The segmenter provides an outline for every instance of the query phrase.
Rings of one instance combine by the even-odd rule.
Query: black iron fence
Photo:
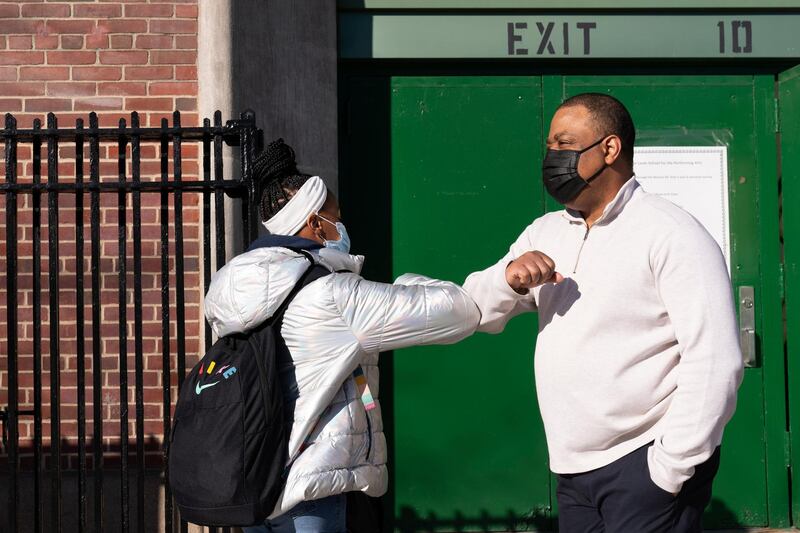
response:
[[[262,141],[252,112],[223,124],[219,111],[199,127],[182,127],[177,110],[171,124],[163,118],[160,127],[141,127],[137,112],[114,128],[99,127],[97,114],[90,114],[88,128],[80,118],[74,128],[60,128],[54,115],[49,113],[45,128],[37,118],[31,129],[18,129],[15,118],[7,113],[1,134],[5,144],[5,182],[0,183],[0,199],[5,198],[5,268],[0,273],[5,279],[6,369],[7,406],[1,406],[2,440],[8,487],[9,506],[5,531],[61,531],[68,513],[79,531],[150,530],[145,515],[156,513],[166,531],[187,530],[186,524],[176,518],[166,477],[172,398],[187,369],[184,258],[184,194],[198,194],[201,228],[203,289],[207,288],[213,266],[218,269],[226,260],[225,196],[235,198],[242,215],[241,241],[248,243],[257,233],[255,190],[250,176],[252,155]],[[154,276],[156,289],[160,289],[162,438],[154,440],[162,460],[154,469],[163,484],[158,502],[147,509],[145,485],[149,467],[146,463],[142,278],[142,195],[158,195],[160,236],[154,240],[154,253],[160,256],[160,277]],[[101,312],[103,238],[117,244],[116,269],[118,300],[116,327],[118,366],[118,446],[104,445],[104,391],[110,386],[103,382],[104,339],[109,321]],[[62,366],[60,313],[65,310],[63,285],[74,289],[75,337],[75,383],[61,383]],[[24,329],[33,342],[21,342],[19,317],[20,297],[19,247],[23,236],[32,242],[31,294],[32,330]],[[62,443],[61,397],[68,388],[77,392],[77,460],[74,468],[63,467],[66,444]],[[196,146],[197,179],[183,180],[182,156],[188,144]],[[141,150],[143,143],[154,144],[160,172],[143,175]],[[238,146],[238,179],[225,179],[222,155]],[[20,363],[32,364],[31,396],[20,402]],[[74,235],[74,258],[59,256],[59,240],[67,232]],[[32,449],[20,450],[20,427],[32,420]],[[101,152],[116,159],[116,176],[101,175]],[[62,481],[67,474],[77,477],[77,490],[65,500]],[[60,161],[66,152],[74,163],[74,175],[59,176]],[[116,235],[108,238],[109,217],[100,216],[109,211],[116,212]],[[43,317],[43,256],[47,257],[46,312]],[[19,161],[18,153],[24,145],[31,145],[31,161]],[[128,382],[130,340],[133,346],[133,386]],[[43,397],[43,377],[49,376],[49,410]],[[134,407],[135,437],[131,443],[129,403]],[[46,201],[46,244],[42,236],[42,200]],[[74,211],[74,229],[60,204],[60,200]],[[91,434],[87,443],[87,402],[91,401]],[[74,273],[63,273],[63,263],[74,259]],[[113,527],[103,506],[116,507]],[[213,336],[205,323],[204,347],[209,347]],[[87,365],[91,371],[91,394],[87,398]],[[46,149],[46,180],[42,173],[42,150]],[[49,452],[44,445],[45,425],[49,425]],[[119,456],[119,465],[106,460],[111,453]],[[33,484],[23,496],[23,478]],[[110,485],[119,489],[117,495],[108,494]],[[50,322],[44,339],[41,324]],[[45,355],[49,355],[49,370],[44,370]],[[128,248],[132,240],[132,273]]]

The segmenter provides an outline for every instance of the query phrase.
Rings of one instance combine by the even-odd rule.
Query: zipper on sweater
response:
[[[573,270],[573,274],[576,273],[577,268],[583,248],[588,237],[588,236],[590,229],[587,225],[585,233],[580,245],[574,266]]]

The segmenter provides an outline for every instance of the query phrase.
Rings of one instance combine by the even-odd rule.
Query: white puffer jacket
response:
[[[294,420],[289,443],[291,467],[286,485],[270,518],[283,514],[300,502],[317,499],[349,491],[362,491],[371,496],[380,496],[387,490],[386,447],[378,398],[378,353],[414,345],[455,343],[474,332],[480,319],[478,308],[457,284],[409,274],[401,276],[393,285],[368,281],[359,276],[363,258],[324,248],[311,252],[317,262],[335,272],[311,283],[299,292],[287,309],[281,331],[291,356],[296,383],[285,383],[287,400],[294,403]],[[286,248],[268,247],[256,249],[236,257],[213,276],[205,302],[205,315],[216,335],[222,336],[251,329],[271,317],[310,264],[305,257]],[[353,373],[361,365],[378,407],[367,412],[358,394]]]

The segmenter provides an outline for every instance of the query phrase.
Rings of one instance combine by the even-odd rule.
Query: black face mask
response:
[[[548,149],[542,165],[543,182],[548,192],[557,202],[564,204],[577,196],[589,183],[595,179],[609,166],[604,163],[602,167],[590,177],[584,180],[578,172],[578,164],[581,154],[595,147],[603,141],[605,137],[582,150],[558,150]]]

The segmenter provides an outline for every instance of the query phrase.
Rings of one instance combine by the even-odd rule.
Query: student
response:
[[[378,353],[415,345],[454,343],[473,333],[481,317],[476,306],[458,285],[408,273],[391,284],[369,282],[359,275],[364,257],[349,255],[350,241],[340,216],[338,201],[319,178],[298,172],[293,150],[279,138],[254,159],[254,178],[261,189],[260,216],[270,235],[256,240],[248,252],[235,258],[214,275],[205,302],[205,314],[217,336],[246,331],[261,324],[271,316],[310,264],[304,255],[289,248],[304,250],[331,273],[303,287],[287,308],[280,333],[289,351],[279,368],[288,413],[293,413],[289,444],[289,470],[286,484],[273,512],[264,525],[243,528],[245,532],[346,532],[346,491],[360,491],[377,498],[387,490],[386,446],[378,397]]]

